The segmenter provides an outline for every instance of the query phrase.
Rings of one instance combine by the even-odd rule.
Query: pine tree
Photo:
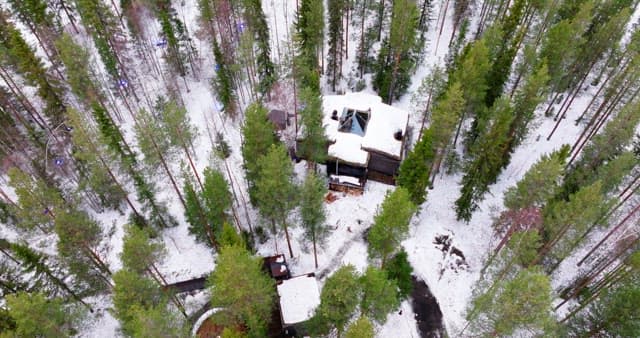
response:
[[[344,25],[343,18],[346,7],[346,0],[329,0],[328,3],[328,43],[327,72],[327,79],[332,87],[332,91],[336,92],[336,86],[342,75],[342,57],[344,29]]]
[[[199,240],[206,242],[211,240],[211,236],[218,237],[222,230],[223,224],[229,221],[228,212],[232,204],[232,199],[228,184],[223,175],[220,171],[207,167],[204,171],[204,188],[201,195],[202,205],[208,223],[189,227],[190,232],[194,234]],[[210,229],[205,229],[206,226]]]
[[[243,139],[242,148],[242,156],[244,160],[244,166],[249,187],[249,193],[252,203],[256,202],[255,184],[259,174],[259,167],[256,159],[267,153],[271,145],[276,143],[277,139],[275,135],[274,125],[268,120],[266,108],[259,103],[252,103],[245,111],[245,122],[242,128]]]
[[[562,260],[571,252],[582,238],[582,236],[592,224],[601,219],[612,204],[602,193],[602,185],[600,181],[596,182],[579,190],[570,196],[569,201],[561,201],[554,203],[548,205],[544,212],[544,216],[545,246],[541,249],[541,254],[545,254],[550,252],[552,257],[556,260]]]
[[[133,319],[128,325],[128,329],[131,333],[131,337],[142,338],[150,337],[179,338],[189,336],[190,331],[180,314],[167,308],[167,304],[161,304],[147,308],[143,307],[135,306],[131,309]]]
[[[110,269],[99,254],[98,248],[103,236],[101,227],[97,223],[86,211],[73,210],[58,212],[55,217],[55,231],[58,236],[57,250],[60,256],[69,267],[70,271],[80,280],[87,284],[94,292],[106,288],[109,284],[108,277],[111,273]]]
[[[296,40],[298,48],[298,60],[295,64],[300,68],[312,71],[317,72],[319,58],[321,51],[324,38],[324,7],[323,2],[308,0],[301,0],[298,12],[298,17],[295,24],[296,28]],[[306,87],[308,81],[301,80],[301,87]]]
[[[410,76],[415,66],[414,56],[411,54],[416,45],[416,30],[418,23],[418,14],[415,2],[408,0],[395,0],[393,5],[390,32],[388,37],[383,43],[378,59],[378,69],[373,83],[373,87],[386,103],[390,104],[394,99],[398,99],[406,90],[410,84]]]
[[[468,222],[471,218],[472,214],[478,207],[478,203],[483,199],[485,194],[488,190],[489,185],[495,183],[500,172],[504,164],[504,160],[502,155],[508,145],[508,129],[513,119],[513,109],[507,99],[503,97],[495,103],[495,107],[492,108],[495,117],[486,133],[481,136],[471,150],[471,155],[476,156],[465,165],[465,174],[462,180],[461,196],[455,202],[455,207],[458,220],[464,220]]]
[[[124,70],[119,64],[119,59],[114,37],[123,35],[118,28],[117,19],[110,9],[105,3],[88,0],[74,0],[75,6],[80,16],[83,25],[91,35],[99,55],[112,81],[116,81],[120,79]]]
[[[341,267],[330,276],[326,280],[320,295],[321,302],[316,311],[314,320],[318,322],[325,334],[330,330],[335,328],[340,336],[356,309],[360,300],[361,289],[358,281],[358,277],[357,273],[352,265],[347,265]]]
[[[261,270],[262,259],[253,256],[241,246],[225,246],[220,249],[215,268],[208,280],[211,294],[211,302],[213,306],[220,307],[224,309],[221,313],[221,325],[225,326],[242,325],[247,326],[249,337],[263,337],[266,333],[267,326],[269,322],[276,297],[274,281]]]
[[[373,325],[370,320],[366,316],[362,316],[352,323],[347,329],[345,333],[345,338],[374,338],[375,334]]]
[[[474,298],[472,303],[473,307],[467,315],[472,334],[481,335],[510,336],[519,330],[525,330],[539,334],[546,334],[553,335],[554,323],[551,313],[552,290],[548,276],[536,268],[532,268],[519,271],[516,276],[510,279],[496,281],[495,287]]]
[[[155,267],[155,264],[162,260],[166,253],[163,243],[156,240],[152,240],[148,229],[142,229],[130,224],[124,226],[125,233],[122,250],[119,256],[124,268],[141,275]]]
[[[396,180],[398,186],[402,187],[408,191],[412,202],[416,205],[422,204],[426,199],[426,190],[429,184],[431,170],[435,156],[433,141],[433,129],[429,128],[424,133],[413,149],[409,152],[405,159],[401,162],[398,176]]]
[[[244,0],[245,13],[245,20],[247,21],[249,29],[255,36],[255,43],[257,51],[256,60],[260,81],[258,86],[258,90],[263,96],[268,95],[277,78],[275,72],[274,66],[271,60],[271,56],[269,30],[264,12],[262,8],[262,0]]]
[[[405,239],[408,234],[410,220],[416,208],[410,199],[408,191],[402,187],[398,187],[392,192],[386,194],[385,198],[380,207],[380,211],[374,216],[374,223],[371,227],[368,237],[369,247],[369,256],[373,258],[380,258],[383,269],[387,262],[395,252],[399,251],[401,241]]]
[[[10,314],[16,325],[15,331],[12,333],[20,337],[70,337],[76,334],[81,320],[82,314],[72,307],[66,306],[60,298],[48,299],[43,295],[39,293],[19,293],[7,296],[6,300]]]
[[[286,236],[290,257],[293,257],[287,221],[289,212],[296,206],[296,188],[293,182],[293,167],[284,146],[280,144],[277,145],[273,144],[265,155],[258,158],[259,176],[255,183],[255,197],[257,206],[262,216],[269,220],[272,224],[274,232],[276,224],[283,228]]]
[[[13,207],[13,212],[19,221],[16,225],[20,228],[28,231],[32,231],[36,228],[45,234],[52,230],[52,225],[53,215],[63,208],[65,203],[61,192],[57,189],[50,186],[43,180],[31,177],[25,173],[14,167],[10,169],[8,173],[9,179],[9,185],[13,187],[18,199],[18,204]]]
[[[636,276],[631,276],[631,278],[627,278],[615,287],[605,289],[597,298],[593,304],[577,318],[568,323],[569,334],[573,336],[593,336],[630,337],[637,336],[640,331],[640,324],[636,318],[640,315],[639,309],[636,305],[640,299],[640,288],[637,273],[636,271]]]
[[[462,116],[465,103],[460,84],[456,82],[450,86],[438,101],[433,109],[431,127],[433,138],[433,145],[436,153],[435,162],[431,171],[434,177],[438,173],[441,163],[444,158],[452,138],[454,130],[458,121]]]
[[[319,92],[308,88],[303,88],[301,94],[301,100],[305,105],[301,112],[302,136],[303,141],[300,144],[297,152],[301,158],[304,158],[314,166],[317,163],[323,163],[327,155],[327,147],[328,141],[325,135],[323,123],[322,102]]]
[[[325,183],[313,172],[309,172],[306,177],[301,190],[300,203],[300,210],[301,224],[304,229],[304,236],[306,240],[311,242],[313,247],[315,267],[318,268],[317,251],[318,244],[322,247],[328,235],[328,229],[325,224],[326,214],[324,207],[324,197],[327,191]]]
[[[166,304],[166,299],[162,293],[157,283],[148,278],[126,269],[118,270],[113,276],[115,284],[113,291],[113,315],[121,324],[122,331],[127,335],[131,335],[135,328],[134,322],[137,314],[137,309],[143,308],[147,309],[162,304]]]
[[[504,195],[504,205],[509,209],[522,209],[530,207],[542,208],[548,200],[552,198],[557,193],[564,170],[564,163],[568,154],[568,147],[566,146],[559,150],[547,155],[542,155],[540,159],[527,171],[522,179],[514,186],[507,189]]]
[[[396,309],[400,305],[400,301],[398,297],[398,285],[396,280],[388,278],[386,271],[370,266],[360,278],[362,290],[361,313],[381,324],[385,323],[388,314]]]
[[[235,90],[231,71],[226,63],[225,59],[215,39],[213,40],[213,49],[216,62],[216,77],[213,81],[213,86],[217,93],[219,99],[223,106],[225,113],[232,117],[236,116],[237,110],[237,105],[234,90]]]
[[[0,12],[0,52],[0,62],[3,64],[9,64],[26,79],[28,84],[36,86],[38,95],[43,99],[46,105],[45,112],[50,119],[53,126],[61,122],[65,108],[62,91],[55,82],[48,74],[41,60],[36,55],[33,49],[24,39],[19,31],[8,21],[6,12]]]
[[[384,268],[387,274],[388,278],[393,280],[397,283],[398,289],[398,299],[403,300],[407,299],[413,289],[413,283],[412,279],[413,269],[408,260],[408,253],[402,248],[396,255],[391,258]]]

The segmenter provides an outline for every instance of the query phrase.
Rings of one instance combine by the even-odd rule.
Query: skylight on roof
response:
[[[343,132],[352,133],[360,136],[364,136],[366,132],[366,128],[370,118],[370,111],[359,111],[354,109],[344,108],[343,111],[341,118],[340,116],[338,131]]]

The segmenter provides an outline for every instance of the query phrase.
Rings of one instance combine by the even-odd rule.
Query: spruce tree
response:
[[[114,37],[122,35],[118,27],[117,19],[108,6],[104,3],[91,0],[74,0],[75,6],[80,16],[83,25],[91,35],[99,55],[112,81],[116,81],[120,79],[123,71],[122,67],[119,65],[118,52],[115,48]]]
[[[504,164],[503,154],[508,145],[508,130],[513,120],[513,110],[508,99],[503,97],[495,103],[495,107],[492,108],[494,117],[489,129],[481,137],[471,149],[471,153],[474,158],[467,163],[464,170],[465,174],[462,180],[461,196],[455,202],[455,207],[458,220],[463,220],[468,222],[471,218],[472,214],[478,207],[478,203],[483,200],[484,196],[489,189],[489,185],[495,183],[500,172]]]

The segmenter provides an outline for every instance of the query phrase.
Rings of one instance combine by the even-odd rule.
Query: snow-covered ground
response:
[[[426,201],[412,220],[409,238],[403,243],[417,276],[426,282],[439,303],[449,336],[455,337],[465,323],[464,313],[487,252],[496,245],[491,226],[492,216],[501,210],[504,191],[518,181],[539,157],[575,140],[582,127],[574,125],[573,120],[582,112],[595,88],[590,88],[572,104],[566,118],[549,142],[546,137],[555,122],[539,113],[529,136],[515,152],[509,165],[500,176],[468,224],[456,220],[453,204],[459,193],[461,175],[438,175]],[[196,166],[200,173],[206,166],[214,165],[231,174],[228,178],[239,199],[236,207],[241,224],[257,226],[262,223],[255,210],[245,207],[242,199],[249,201],[242,169],[240,122],[224,118],[211,91],[209,81],[214,75],[214,64],[207,43],[194,37],[201,59],[201,73],[198,79],[187,77],[188,91],[181,79],[169,79],[179,88],[191,120],[200,132],[196,142]],[[294,258],[286,257],[294,276],[316,271],[321,286],[325,278],[343,264],[352,264],[362,273],[368,264],[367,247],[362,235],[371,225],[375,214],[386,193],[394,187],[369,181],[362,196],[335,193],[337,200],[326,204],[327,222],[333,231],[318,255],[319,268],[315,270],[313,252],[303,245],[302,231],[299,227],[290,229]],[[215,267],[213,252],[189,235],[181,206],[167,180],[162,178],[160,199],[167,202],[172,215],[178,219],[180,226],[163,231],[162,237],[167,249],[166,259],[158,267],[169,283],[209,274]],[[414,113],[411,96],[434,65],[442,65],[447,52],[446,45],[452,32],[453,1],[439,1],[434,4],[427,39],[425,60],[417,69],[408,92],[394,106]],[[276,62],[286,59],[289,52],[296,2],[289,0],[264,0],[263,4],[272,36],[272,55]],[[115,337],[119,324],[107,310],[112,305],[109,295],[89,299],[95,310],[81,336],[86,337]],[[376,330],[378,337],[419,337],[411,305],[406,301],[401,304],[401,312],[390,313],[386,323]],[[109,248],[105,261],[116,271],[121,265],[118,256],[122,249],[123,225],[127,220],[115,211],[96,215],[106,230],[116,224],[114,235],[106,240]],[[174,6],[192,34],[198,30],[196,0],[186,0]],[[210,151],[216,131],[222,133],[233,151],[226,164],[212,158]],[[157,74],[140,70],[138,74],[151,97],[164,92],[163,85],[167,79],[161,79]],[[257,248],[260,256],[286,252],[286,241],[281,233],[275,241],[271,238]],[[355,72],[354,60],[360,32],[354,28],[349,37],[349,56],[343,67],[346,77]],[[553,277],[553,285],[558,288],[575,274],[575,260],[567,259]],[[195,312],[207,301],[208,293],[202,292],[183,297],[189,313]],[[433,241],[440,235],[449,236],[452,248],[457,248],[464,256],[464,263],[459,255],[442,251],[442,246]],[[135,144],[131,117],[124,113],[125,138]],[[296,165],[297,180],[302,181],[306,169],[305,162]],[[419,128],[420,114],[412,113],[409,124]],[[148,32],[159,31],[156,21],[148,20]],[[2,226],[2,236],[15,239],[15,234]],[[450,5],[445,18],[439,16],[444,2]],[[179,173],[180,163],[174,163],[170,169],[175,174]],[[348,90],[346,78],[339,86],[341,90]],[[323,78],[324,93],[331,93]],[[156,49],[157,58],[161,59],[162,50]],[[46,251],[54,254],[55,248],[50,247]],[[368,85],[364,92],[374,93]],[[291,218],[292,224],[296,224],[295,213]],[[154,37],[149,35],[149,40],[153,45]]]

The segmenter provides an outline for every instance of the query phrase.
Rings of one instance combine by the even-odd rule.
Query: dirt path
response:
[[[413,288],[411,295],[411,301],[412,307],[418,327],[418,330],[422,338],[439,338],[447,336],[442,321],[442,314],[437,301],[430,291],[428,285],[423,281],[418,279],[414,276],[412,276]]]
[[[363,240],[363,233],[368,229],[366,228],[354,233],[354,235],[341,246],[337,251],[329,263],[324,266],[316,275],[317,279],[321,280],[338,265],[346,253],[351,247],[355,242]]]

